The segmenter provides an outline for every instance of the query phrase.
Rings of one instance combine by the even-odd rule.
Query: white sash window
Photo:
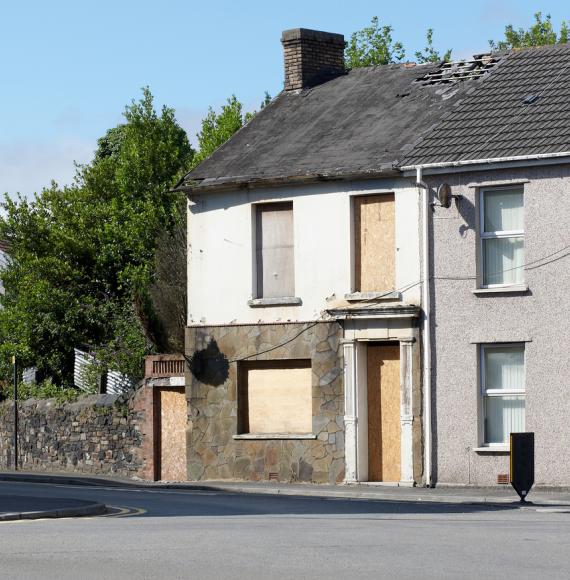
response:
[[[524,284],[524,215],[523,192],[521,187],[486,190],[481,190],[480,207],[480,238],[481,242],[480,251],[481,266],[480,271],[480,282],[483,288],[499,287]]]
[[[524,344],[519,344],[481,345],[481,375],[483,430],[483,441],[485,445],[508,445],[510,432],[523,432],[525,428],[525,389]]]

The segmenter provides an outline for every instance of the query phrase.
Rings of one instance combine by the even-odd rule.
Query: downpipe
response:
[[[419,165],[416,169],[416,185],[419,193],[422,197],[422,290],[423,323],[422,343],[423,351],[423,367],[422,371],[423,383],[423,398],[424,454],[424,461],[425,483],[426,487],[432,487],[432,409],[431,378],[431,347],[430,302],[429,274],[430,270],[429,249],[429,215],[430,208],[429,187],[423,180],[423,168]]]

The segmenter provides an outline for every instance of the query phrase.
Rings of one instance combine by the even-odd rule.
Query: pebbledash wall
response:
[[[463,196],[449,210],[435,206],[433,216],[434,278],[432,319],[434,338],[432,386],[434,397],[435,461],[437,482],[442,483],[492,485],[497,483],[497,475],[509,472],[509,450],[497,452],[481,447],[481,431],[478,350],[481,344],[506,342],[525,343],[526,430],[535,433],[535,483],[541,485],[570,485],[570,405],[569,386],[570,367],[569,342],[570,270],[567,256],[570,226],[570,165],[553,165],[541,167],[441,175],[428,178],[432,188],[445,181],[451,185],[452,193]],[[528,291],[476,293],[477,215],[479,208],[478,193],[482,187],[506,186],[510,184],[523,188],[524,204],[525,263],[524,282]]]
[[[257,324],[211,327],[188,327],[186,337],[186,353],[193,358],[193,372],[187,375],[187,396],[189,401],[188,462],[188,476],[189,480],[222,479],[298,481],[320,483],[343,482],[345,469],[343,420],[344,406],[343,401],[341,327],[336,321],[283,324]],[[298,439],[290,438],[263,440],[238,439],[238,423],[237,378],[240,359],[259,361],[287,359],[311,359],[312,377],[312,417],[313,439]],[[271,352],[260,353],[271,348]]]
[[[136,476],[145,479],[153,479],[153,406],[152,389],[144,387],[127,397],[116,395],[96,395],[80,397],[76,402],[61,404],[52,399],[23,401],[18,403],[19,429],[19,468],[28,471],[59,472],[76,472],[119,475],[127,477]],[[0,404],[0,469],[13,468],[13,402],[7,401]]]

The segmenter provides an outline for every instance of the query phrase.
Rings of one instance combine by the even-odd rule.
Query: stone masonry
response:
[[[262,481],[271,479],[289,482],[335,483],[343,481],[345,468],[343,419],[344,415],[344,400],[342,376],[341,326],[335,322],[321,322],[210,327],[187,327],[186,352],[191,362],[192,372],[187,375],[187,393],[190,415],[187,450],[189,480],[205,480],[228,479]],[[250,361],[289,359],[312,359],[313,425],[314,440],[279,439],[242,440],[233,438],[238,432],[238,387],[237,383],[239,360],[246,358]]]
[[[149,479],[153,478],[152,403],[152,390],[143,388],[129,397],[114,395],[95,395],[81,397],[77,402],[58,404],[54,399],[19,401],[19,468],[29,471],[74,472],[105,474],[115,474],[128,477],[136,476]],[[13,468],[13,401],[6,401],[0,405],[0,468]]]

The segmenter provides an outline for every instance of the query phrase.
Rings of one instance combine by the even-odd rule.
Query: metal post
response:
[[[17,379],[17,368],[16,357],[14,356],[12,357],[13,367],[13,372],[14,414],[14,469],[17,470],[18,468],[18,402]]]

